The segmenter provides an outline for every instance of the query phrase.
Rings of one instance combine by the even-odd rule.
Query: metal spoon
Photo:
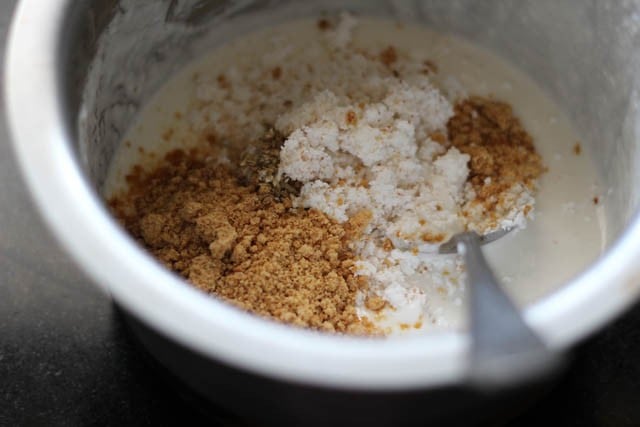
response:
[[[473,385],[484,388],[501,387],[539,378],[552,372],[560,363],[560,356],[550,350],[535,332],[527,325],[518,309],[505,293],[487,263],[480,246],[494,241],[509,233],[512,229],[504,229],[482,236],[474,232],[459,233],[439,247],[439,252],[443,254],[459,253],[464,256],[470,291],[470,327],[472,342],[469,364],[470,376]]]

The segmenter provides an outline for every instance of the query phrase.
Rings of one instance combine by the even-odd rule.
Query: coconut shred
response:
[[[200,288],[249,311],[298,326],[349,333],[385,333],[458,327],[461,323],[465,293],[465,270],[460,256],[437,254],[438,247],[456,234],[470,229],[481,234],[505,228],[522,229],[512,241],[526,235],[528,225],[534,218],[541,177],[555,179],[559,195],[565,184],[549,163],[535,133],[514,110],[509,99],[513,83],[502,81],[500,94],[487,93],[488,82],[471,85],[467,74],[448,73],[440,59],[457,53],[468,60],[468,54],[454,43],[441,41],[421,50],[407,41],[416,35],[398,24],[343,14],[338,17],[291,23],[257,36],[236,40],[188,70],[175,80],[188,81],[189,90],[173,97],[158,97],[153,111],[128,136],[112,169],[106,192],[119,219],[157,258]],[[571,149],[576,139],[562,133],[569,160],[567,168],[588,168]],[[593,200],[600,188],[584,183],[570,194]],[[304,235],[323,234],[323,243],[281,231],[302,226]],[[576,268],[598,253],[597,243],[567,268]],[[151,115],[171,116],[171,126],[159,130]],[[585,202],[584,213],[597,221],[599,207]],[[599,243],[599,231],[585,225],[587,238]],[[166,93],[177,94],[178,82],[167,85]],[[245,218],[232,208],[245,205]],[[381,31],[387,38],[365,36]],[[278,210],[278,218],[269,215],[268,210]]]

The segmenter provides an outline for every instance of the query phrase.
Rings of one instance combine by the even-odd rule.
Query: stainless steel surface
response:
[[[640,5],[637,1],[602,2],[594,0],[582,3],[578,9],[571,0],[514,2],[494,1],[329,1],[325,2],[217,1],[200,20],[191,19],[190,7],[203,6],[203,1],[135,0],[111,1],[23,0],[12,35],[6,83],[16,151],[41,212],[60,240],[97,283],[107,287],[121,304],[154,328],[198,352],[249,371],[280,378],[335,387],[402,389],[465,381],[467,370],[468,336],[457,333],[439,334],[394,342],[323,336],[261,321],[201,295],[168,273],[138,248],[108,215],[94,190],[101,187],[110,158],[136,111],[166,77],[201,48],[210,47],[231,35],[314,10],[344,8],[409,17],[444,30],[459,33],[493,49],[527,71],[565,108],[579,127],[611,192],[607,195],[609,248],[605,256],[564,288],[526,309],[526,320],[553,348],[566,348],[603,325],[637,299],[640,289],[640,223],[632,218],[638,204],[640,119],[638,114]],[[94,45],[105,22],[111,21],[98,50]],[[85,100],[80,104],[78,85],[87,76]],[[96,50],[98,55],[90,73],[85,67]]]
[[[470,381],[477,387],[484,389],[494,389],[539,379],[550,374],[560,366],[560,355],[551,351],[530,327],[525,322],[519,310],[505,293],[486,261],[480,246],[492,237],[494,241],[511,230],[501,230],[481,237],[475,232],[462,233],[453,237],[450,243],[456,245],[456,251],[464,256],[467,273],[467,282],[470,295],[469,308],[471,314],[470,319],[471,348],[469,354],[469,371]]]

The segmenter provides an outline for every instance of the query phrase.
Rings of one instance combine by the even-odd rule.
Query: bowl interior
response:
[[[415,22],[443,32],[459,35],[496,53],[527,73],[567,114],[580,133],[581,141],[592,158],[601,177],[605,209],[606,247],[610,247],[624,232],[638,206],[640,175],[638,141],[638,70],[640,54],[634,47],[640,45],[639,21],[635,18],[638,7],[632,2],[620,2],[613,6],[599,1],[577,7],[570,0],[556,1],[517,2],[457,0],[451,1],[297,1],[143,0],[96,0],[89,2],[71,1],[59,47],[62,60],[58,71],[67,124],[74,137],[74,148],[87,179],[97,192],[101,192],[110,163],[121,140],[140,110],[168,78],[201,53],[239,35],[289,19],[345,10]]]

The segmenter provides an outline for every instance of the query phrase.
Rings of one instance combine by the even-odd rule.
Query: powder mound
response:
[[[533,210],[535,192],[537,188],[537,180],[545,169],[540,155],[537,153],[531,137],[514,114],[510,105],[496,100],[478,97],[472,97],[455,105],[455,114],[447,125],[451,145],[470,156],[469,172],[470,195],[464,209],[464,214],[469,220],[468,228],[482,232],[514,226],[524,228],[527,218]]]
[[[469,97],[460,83],[451,76],[433,77],[443,71],[425,54],[384,43],[379,46],[360,46],[358,20],[346,12],[337,17],[326,17],[313,25],[314,38],[303,42],[282,34],[270,35],[260,53],[235,55],[232,63],[193,75],[194,99],[185,118],[194,135],[210,135],[207,149],[224,151],[224,160],[215,152],[190,153],[172,152],[158,169],[145,175],[139,167],[129,178],[130,192],[112,201],[112,206],[129,231],[162,262],[197,286],[251,312],[294,325],[343,333],[377,333],[368,316],[382,329],[386,315],[405,324],[449,327],[446,311],[460,310],[465,293],[465,270],[460,256],[435,254],[439,245],[458,232],[471,229],[483,233],[506,227],[524,228],[533,211],[537,180],[544,168],[531,139],[509,105],[492,99]]]
[[[423,73],[389,77],[383,71],[368,74],[368,81],[374,88],[366,97],[347,91],[322,90],[280,115],[275,124],[277,131],[286,137],[280,152],[278,179],[293,179],[301,186],[299,194],[293,198],[293,206],[320,211],[341,223],[349,221],[359,212],[370,211],[371,219],[363,229],[363,237],[351,244],[358,257],[357,274],[368,279],[371,295],[359,304],[360,314],[382,311],[380,300],[398,312],[409,312],[406,317],[420,319],[423,312],[433,314],[432,323],[438,323],[437,308],[428,306],[426,291],[431,288],[453,300],[459,300],[463,290],[464,270],[460,258],[434,254],[440,245],[461,231],[474,230],[483,234],[502,228],[524,228],[533,209],[537,180],[544,168],[531,139],[509,105],[495,100],[473,97],[452,104]],[[363,59],[363,63],[380,61],[388,68],[402,65],[406,60],[401,51],[389,46],[378,57],[370,56]]]
[[[212,293],[245,310],[297,326],[333,332],[360,334],[376,332],[366,318],[360,319],[356,312],[356,297],[359,292],[366,292],[368,281],[353,274],[356,257],[348,247],[348,242],[358,236],[366,220],[361,216],[342,225],[318,211],[293,209],[289,197],[274,197],[273,193],[252,185],[241,185],[239,177],[227,166],[204,160],[206,155],[176,151],[171,153],[159,168],[147,174],[140,171],[128,193],[111,201],[111,206],[123,224],[157,259],[205,292]]]
[[[297,206],[317,209],[342,222],[363,209],[372,211],[372,220],[367,231],[378,230],[397,247],[406,248],[417,245],[437,243],[426,236],[440,236],[444,239],[464,228],[457,214],[457,204],[462,199],[468,168],[469,157],[455,148],[446,150],[426,135],[446,132],[447,121],[453,114],[453,107],[424,76],[411,84],[389,79],[386,91],[377,101],[355,103],[325,90],[308,102],[280,117],[276,124],[278,131],[289,136],[284,143],[280,155],[279,175],[299,181],[302,185],[299,197],[294,200]]]

